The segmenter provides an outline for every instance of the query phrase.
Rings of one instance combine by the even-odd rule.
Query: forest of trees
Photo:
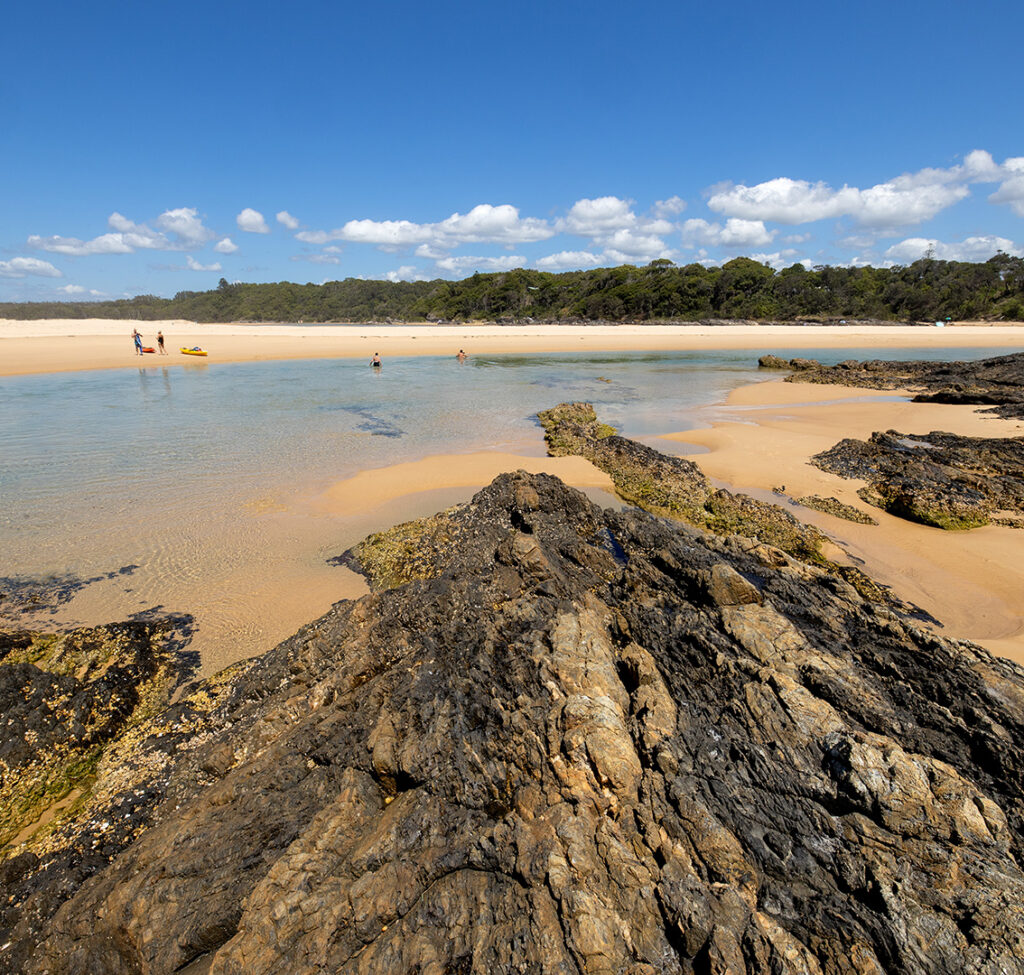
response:
[[[203,322],[363,322],[440,320],[543,321],[691,321],[704,319],[811,320],[856,319],[906,321],[950,319],[1024,320],[1024,259],[1000,253],[983,263],[952,262],[925,258],[910,265],[887,268],[819,266],[809,270],[799,263],[779,271],[748,258],[735,258],[719,268],[657,260],[644,267],[624,266],[556,274],[524,269],[492,274],[476,274],[460,281],[392,282],[351,278],[319,285],[283,282],[263,284],[229,283],[223,278],[214,291],[180,292],[170,299],[147,295],[118,301],[0,303],[0,318],[21,319],[90,317],[139,320],[182,319]]]

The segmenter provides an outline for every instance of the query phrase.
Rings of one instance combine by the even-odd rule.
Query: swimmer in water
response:
[[[375,352],[370,364],[373,368],[379,368],[383,365],[379,354]]]

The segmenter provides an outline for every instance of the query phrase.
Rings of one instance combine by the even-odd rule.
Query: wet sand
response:
[[[361,358],[418,355],[455,355],[461,347],[469,354],[528,353],[580,351],[657,351],[711,349],[747,349],[763,353],[781,348],[859,348],[1024,346],[1024,324],[956,323],[944,329],[924,326],[698,325],[528,325],[503,326],[485,323],[461,325],[341,326],[202,324],[178,321],[142,322],[91,320],[0,321],[0,376],[137,366],[141,359],[147,364],[221,363],[310,358]],[[168,354],[135,355],[130,333],[137,326],[146,345],[155,347],[157,330],[163,330]],[[210,353],[206,359],[181,354],[180,348],[198,346]]]

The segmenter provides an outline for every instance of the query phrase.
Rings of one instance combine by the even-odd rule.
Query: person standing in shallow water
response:
[[[456,357],[459,362],[464,362],[467,356],[464,350],[460,349]]]
[[[158,331],[157,336],[157,341],[159,352],[162,356],[167,354],[165,349],[164,338],[162,331]]]
[[[133,329],[132,335],[134,343],[136,355],[142,355],[142,338],[137,329]]]
[[[382,362],[379,353],[375,352],[371,360],[370,365],[374,368],[381,368]]]

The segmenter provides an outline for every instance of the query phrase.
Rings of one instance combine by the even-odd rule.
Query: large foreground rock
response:
[[[935,638],[864,599],[842,579],[754,540],[713,535],[635,511],[603,512],[551,477],[503,475],[445,522],[444,538],[409,583],[342,604],[269,654],[207,684],[163,715],[122,756],[135,792],[152,797],[151,825],[126,842],[50,916],[19,928],[6,970],[42,973],[172,973],[203,956],[217,975],[356,972],[744,973],[1016,972],[1024,970],[1024,876],[1022,869],[1024,673],[970,645]],[[54,879],[9,859],[2,882],[19,895]]]

